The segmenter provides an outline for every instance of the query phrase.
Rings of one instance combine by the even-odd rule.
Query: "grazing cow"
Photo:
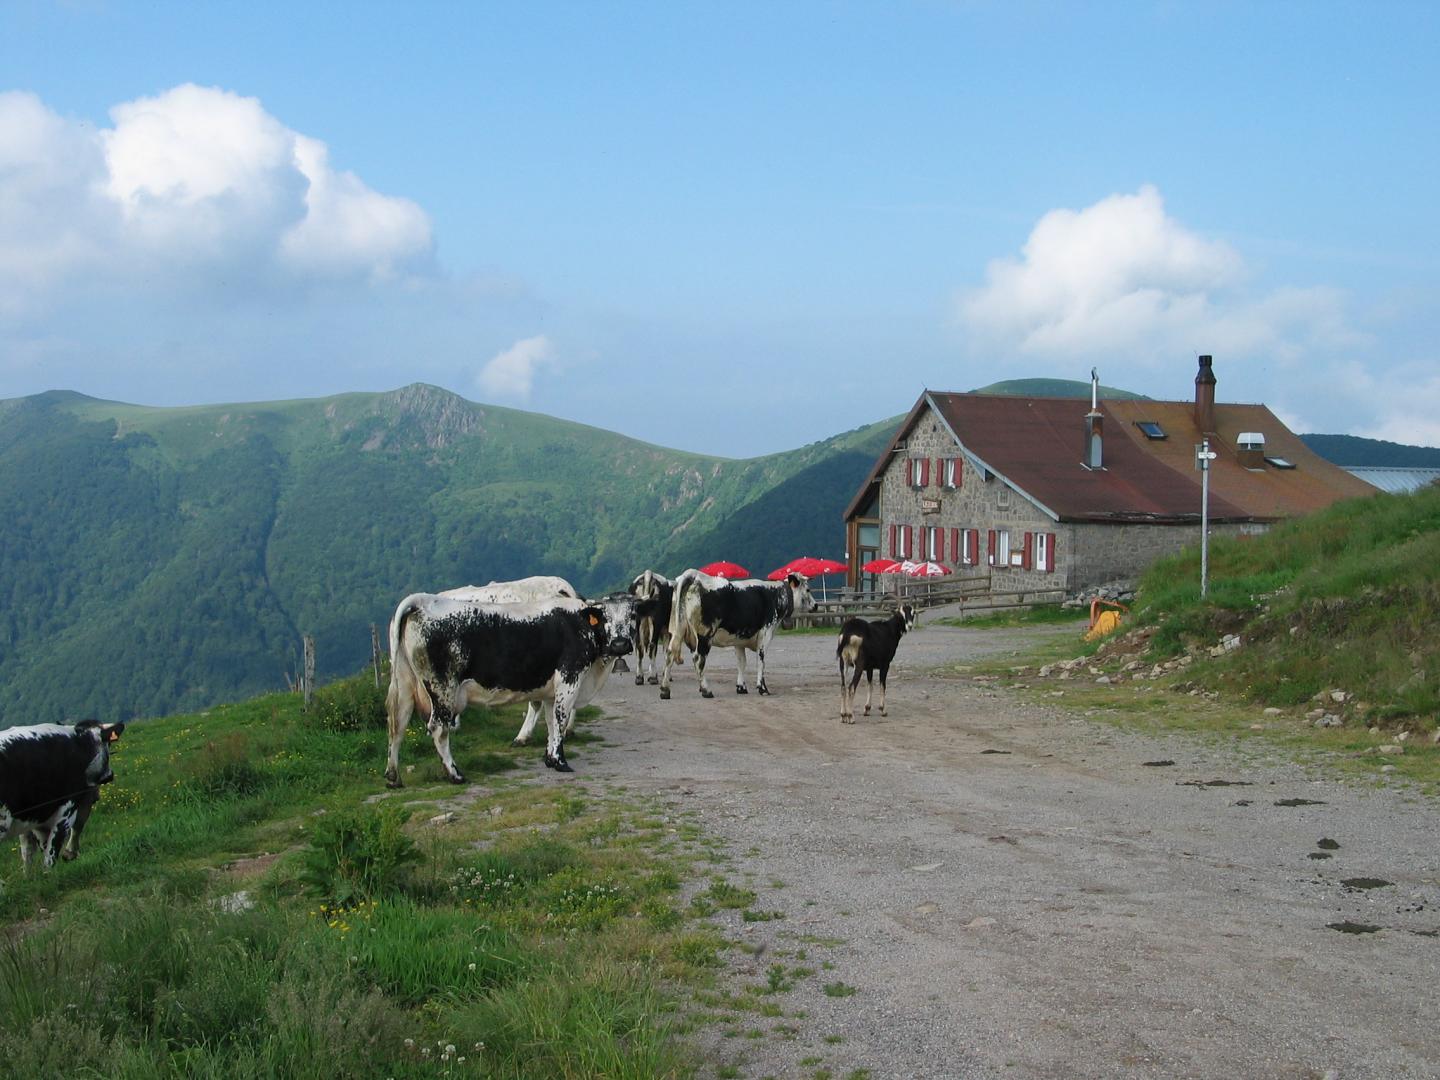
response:
[[[546,765],[559,771],[572,771],[563,755],[563,743],[586,670],[599,661],[608,663],[631,648],[628,625],[609,626],[603,607],[564,597],[530,603],[488,604],[429,594],[414,594],[401,602],[391,626],[392,679],[387,700],[389,751],[386,778],[391,787],[400,787],[399,746],[415,706],[420,708],[449,779],[456,784],[465,782],[449,750],[449,738],[468,704],[496,705],[519,701],[548,701]]]
[[[734,646],[737,662],[736,694],[747,694],[745,650],[757,652],[757,690],[762,696],[770,693],[764,678],[765,651],[778,625],[797,611],[812,611],[814,604],[805,576],[793,573],[780,581],[745,580],[733,581],[708,575],[694,569],[683,572],[676,581],[670,624],[670,640],[661,685],[661,699],[670,698],[670,667],[679,660],[682,645],[691,644],[702,697],[713,697],[705,677],[706,662],[711,646]]]
[[[109,766],[109,748],[124,731],[124,724],[102,724],[92,719],[72,725],[50,724],[14,727],[0,731],[0,840],[20,836],[22,861],[27,870],[36,851],[40,852],[47,869],[59,858],[73,859],[78,852],[78,838],[98,798],[99,786],[114,779]]]
[[[659,682],[658,667],[656,659],[658,649],[664,645],[668,653],[670,615],[672,608],[675,585],[673,581],[651,570],[646,570],[634,579],[629,592],[640,598],[658,601],[652,614],[638,620],[636,639],[637,672],[634,685],[642,685],[646,680],[645,668],[647,659],[649,663],[648,682],[653,685]]]
[[[887,620],[869,621],[858,618],[847,619],[842,626],[836,651],[841,676],[841,720],[845,723],[854,723],[853,707],[856,690],[862,671],[867,679],[867,699],[863,715],[870,715],[874,671],[879,670],[880,688],[879,713],[886,716],[885,694],[889,667],[893,660],[901,637],[915,626],[916,614],[914,606],[906,603]],[[847,686],[847,664],[854,669]]]
[[[487,586],[463,586],[441,592],[439,596],[486,603],[519,603],[536,602],[559,597],[581,599],[579,592],[565,579],[555,576],[532,576],[526,578],[505,582],[491,581]],[[525,745],[540,717],[541,703],[533,700],[528,703],[521,729],[513,741],[513,745]],[[392,619],[392,635],[395,629],[394,618],[398,618],[398,612]]]

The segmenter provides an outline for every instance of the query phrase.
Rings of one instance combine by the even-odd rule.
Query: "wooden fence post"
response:
[[[315,643],[313,637],[306,634],[303,638],[303,691],[304,705],[307,710],[311,703],[314,687],[315,665]]]

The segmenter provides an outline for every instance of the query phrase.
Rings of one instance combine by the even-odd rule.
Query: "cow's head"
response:
[[[626,592],[615,592],[599,599],[593,605],[602,614],[604,627],[604,654],[614,657],[622,656],[632,651],[637,622],[640,618],[653,613],[658,604],[657,600],[641,599]]]
[[[898,618],[901,620],[901,625],[904,632],[908,632],[914,629],[917,617],[917,613],[914,605],[910,603],[906,603],[901,605],[897,613]]]
[[[798,612],[805,612],[812,611],[815,607],[815,601],[808,586],[808,578],[804,575],[792,572],[787,575],[786,580],[791,590],[793,601],[794,610]]]
[[[86,783],[92,786],[110,782],[115,778],[109,766],[109,754],[111,745],[119,739],[125,728],[124,723],[104,724],[92,719],[76,722],[74,729],[78,737],[92,741],[93,755],[87,765],[85,777]]]

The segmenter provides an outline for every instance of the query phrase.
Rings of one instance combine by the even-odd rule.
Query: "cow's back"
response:
[[[13,835],[23,824],[48,821],[57,814],[67,801],[83,794],[90,785],[87,774],[100,750],[96,740],[65,725],[38,725],[0,730],[0,804],[6,812],[0,822],[0,835]]]

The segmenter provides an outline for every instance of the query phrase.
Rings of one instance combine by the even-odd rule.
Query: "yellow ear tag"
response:
[[[598,626],[600,621],[598,617],[594,614],[590,614],[588,618],[591,626]]]

